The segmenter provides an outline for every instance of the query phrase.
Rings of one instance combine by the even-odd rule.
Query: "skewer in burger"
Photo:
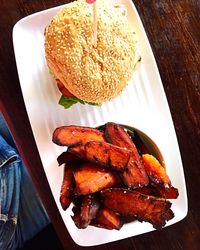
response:
[[[132,75],[134,68],[140,57],[138,53],[136,36],[129,23],[127,18],[119,9],[114,7],[107,0],[97,0],[98,7],[97,12],[98,16],[97,21],[97,41],[96,46],[93,41],[93,9],[92,4],[86,3],[86,0],[77,0],[67,5],[55,15],[51,22],[45,29],[45,53],[47,64],[57,83],[59,90],[63,93],[59,103],[68,108],[73,104],[77,102],[93,104],[99,104],[112,99],[118,96],[126,86]]]

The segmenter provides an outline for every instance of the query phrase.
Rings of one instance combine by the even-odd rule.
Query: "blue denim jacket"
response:
[[[0,134],[0,249],[10,249],[12,244],[16,228],[19,210],[20,186],[21,180],[20,161],[19,157],[15,150],[10,146],[7,143]]]
[[[23,246],[25,242],[32,238],[50,223],[48,216],[42,204],[31,179],[20,157],[10,134],[0,113],[0,250],[12,249],[16,249]]]

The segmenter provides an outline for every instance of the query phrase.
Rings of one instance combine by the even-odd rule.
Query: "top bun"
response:
[[[126,85],[128,80],[131,78],[133,70],[138,59],[137,46],[137,42],[135,34],[131,28],[127,19],[118,8],[115,8],[106,2],[106,0],[97,0],[98,7],[97,10],[98,15],[97,24],[97,46],[95,47],[93,43],[93,9],[91,4],[87,4],[85,0],[79,0],[66,5],[61,11],[60,10],[57,14],[46,28],[45,33],[45,51],[47,63],[55,78],[60,80],[67,89],[75,96],[83,101],[99,103],[109,100],[119,95]]]

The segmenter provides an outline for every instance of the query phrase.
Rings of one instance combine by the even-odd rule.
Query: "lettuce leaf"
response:
[[[62,95],[59,101],[59,104],[65,108],[66,109],[70,108],[73,105],[77,103],[80,103],[84,105],[87,104],[95,106],[99,106],[102,105],[98,103],[86,102],[81,100],[75,97],[66,97]]]

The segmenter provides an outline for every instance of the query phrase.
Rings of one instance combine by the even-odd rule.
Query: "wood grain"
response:
[[[105,245],[89,248],[99,250],[135,249],[139,250],[148,249],[153,250],[162,249],[200,249],[200,197],[199,193],[200,181],[200,0],[133,0],[139,13],[147,34],[158,65],[163,84],[169,104],[177,135],[183,162],[189,201],[189,211],[187,217],[182,221],[161,231],[156,231]],[[15,23],[23,17],[38,11],[69,2],[70,1],[46,0],[37,1],[23,0],[12,0],[8,1],[2,0],[0,12],[0,107],[5,116],[16,141],[20,152],[37,187],[41,197],[55,227],[64,249],[83,249],[73,242],[67,232],[54,203],[46,179],[31,130],[24,104],[17,74],[12,42],[12,30]]]

